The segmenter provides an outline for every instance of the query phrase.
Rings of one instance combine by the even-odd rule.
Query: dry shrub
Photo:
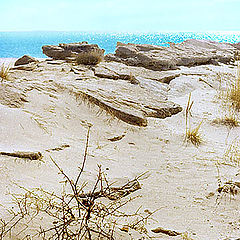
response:
[[[198,146],[202,143],[202,139],[200,134],[199,131],[199,130],[201,126],[202,122],[200,122],[198,126],[196,128],[192,129],[191,130],[190,122],[191,114],[191,110],[193,103],[193,101],[191,101],[191,94],[190,92],[187,105],[185,113],[185,122],[186,126],[185,141],[190,142],[194,145],[197,146]]]
[[[10,66],[6,66],[3,64],[2,63],[0,70],[0,78],[7,80],[9,79],[9,76]]]
[[[71,179],[58,164],[57,162],[51,159],[61,175],[64,179],[62,183],[62,193],[58,194],[39,188],[29,190],[25,188],[21,187],[24,192],[23,194],[12,194],[15,204],[11,210],[7,209],[10,215],[9,220],[0,219],[0,239],[5,239],[12,236],[13,229],[15,234],[13,239],[65,239],[69,240],[76,239],[108,239],[110,240],[119,239],[119,230],[127,232],[131,229],[136,230],[145,235],[144,239],[149,239],[145,225],[149,218],[153,213],[151,212],[146,214],[140,213],[139,209],[130,214],[120,209],[137,197],[132,198],[126,197],[131,193],[141,188],[138,181],[140,176],[119,187],[114,187],[108,181],[105,174],[99,165],[97,178],[90,191],[85,190],[87,182],[80,184],[81,177],[86,163],[90,130],[89,126],[87,135],[83,161],[78,173],[75,179]],[[34,223],[40,226],[38,231],[33,227]]]
[[[96,65],[102,61],[103,59],[103,53],[100,51],[98,51],[94,50],[96,51],[84,52],[80,53],[77,55],[76,60],[77,64],[92,65]]]

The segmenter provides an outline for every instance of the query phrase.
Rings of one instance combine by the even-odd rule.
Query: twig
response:
[[[75,186],[77,185],[81,175],[84,169],[87,157],[87,153],[89,140],[90,131],[91,125],[88,125],[88,129],[86,141],[84,156],[82,165],[79,173],[74,184]]]

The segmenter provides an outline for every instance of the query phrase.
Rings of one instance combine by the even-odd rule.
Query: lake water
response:
[[[46,45],[57,45],[60,43],[66,43],[86,41],[93,44],[98,44],[100,47],[105,49],[106,53],[112,53],[115,51],[116,43],[119,41],[125,43],[152,44],[157,45],[166,45],[166,42],[171,42],[178,43],[188,39],[208,39],[216,41],[233,43],[240,42],[240,32],[228,33],[204,33],[182,32],[147,33],[101,33],[79,32],[0,32],[0,58],[17,58],[26,54],[34,57],[41,58],[46,57],[42,52],[41,46]]]

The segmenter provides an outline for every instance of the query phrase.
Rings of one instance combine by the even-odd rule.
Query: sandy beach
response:
[[[123,211],[134,212],[140,207],[141,212],[153,212],[158,209],[145,225],[149,235],[155,239],[231,240],[237,240],[240,236],[239,205],[240,197],[237,193],[232,195],[228,192],[218,192],[220,179],[222,186],[226,181],[239,182],[239,154],[236,162],[229,154],[229,146],[235,146],[239,151],[239,138],[240,128],[217,123],[216,119],[224,118],[228,113],[228,106],[219,98],[219,94],[227,88],[229,81],[235,82],[237,71],[237,61],[233,64],[204,65],[188,67],[180,66],[179,75],[168,83],[161,83],[162,89],[169,88],[166,92],[167,99],[181,106],[183,111],[164,119],[152,117],[147,118],[148,123],[146,127],[135,126],[113,117],[100,107],[77,98],[75,92],[80,83],[89,86],[88,80],[76,80],[77,76],[71,69],[71,65],[62,61],[56,61],[51,64],[40,58],[37,67],[30,71],[11,68],[9,79],[1,81],[0,96],[0,132],[1,136],[0,147],[0,152],[41,152],[43,158],[39,161],[0,155],[0,190],[1,194],[0,199],[1,208],[0,219],[8,218],[7,208],[13,206],[10,193],[19,193],[23,191],[19,185],[28,189],[39,188],[45,189],[50,192],[61,193],[63,179],[51,160],[53,158],[72,179],[78,173],[78,167],[82,164],[88,126],[91,122],[88,154],[84,171],[81,180],[88,182],[87,189],[94,185],[98,172],[98,164],[102,167],[109,181],[120,185],[127,181],[145,173],[139,180],[141,189],[132,193],[131,197],[140,196],[123,207]],[[195,128],[202,122],[199,132],[202,141],[198,148],[189,142],[184,141],[186,128],[185,122],[185,112],[190,92],[193,103],[191,111],[191,128]],[[136,231],[122,232],[119,225],[116,230],[122,236],[116,239],[144,239]],[[23,239],[29,228],[19,233],[25,226],[24,222],[12,229],[12,239]],[[154,233],[150,230],[159,227],[182,233],[182,235],[172,236],[161,233]],[[30,222],[30,229],[33,233],[39,226],[40,221],[45,226],[51,223],[47,219]],[[82,72],[78,69],[80,75],[88,78],[92,74],[89,69],[82,68]],[[0,63],[11,64],[17,59],[0,59]],[[112,141],[108,140],[120,136],[120,140]],[[115,80],[108,80],[110,85]],[[239,111],[236,116],[239,122]]]

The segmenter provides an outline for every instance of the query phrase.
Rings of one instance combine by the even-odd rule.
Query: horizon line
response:
[[[177,30],[172,30],[154,31],[105,31],[97,30],[93,31],[87,30],[10,30],[4,31],[0,30],[1,33],[16,33],[20,32],[18,33],[36,32],[68,32],[95,33],[112,33],[133,34],[150,34],[169,33],[210,33],[229,34],[240,34],[240,31],[223,31],[225,30],[220,31],[216,30],[200,31],[195,31]]]

